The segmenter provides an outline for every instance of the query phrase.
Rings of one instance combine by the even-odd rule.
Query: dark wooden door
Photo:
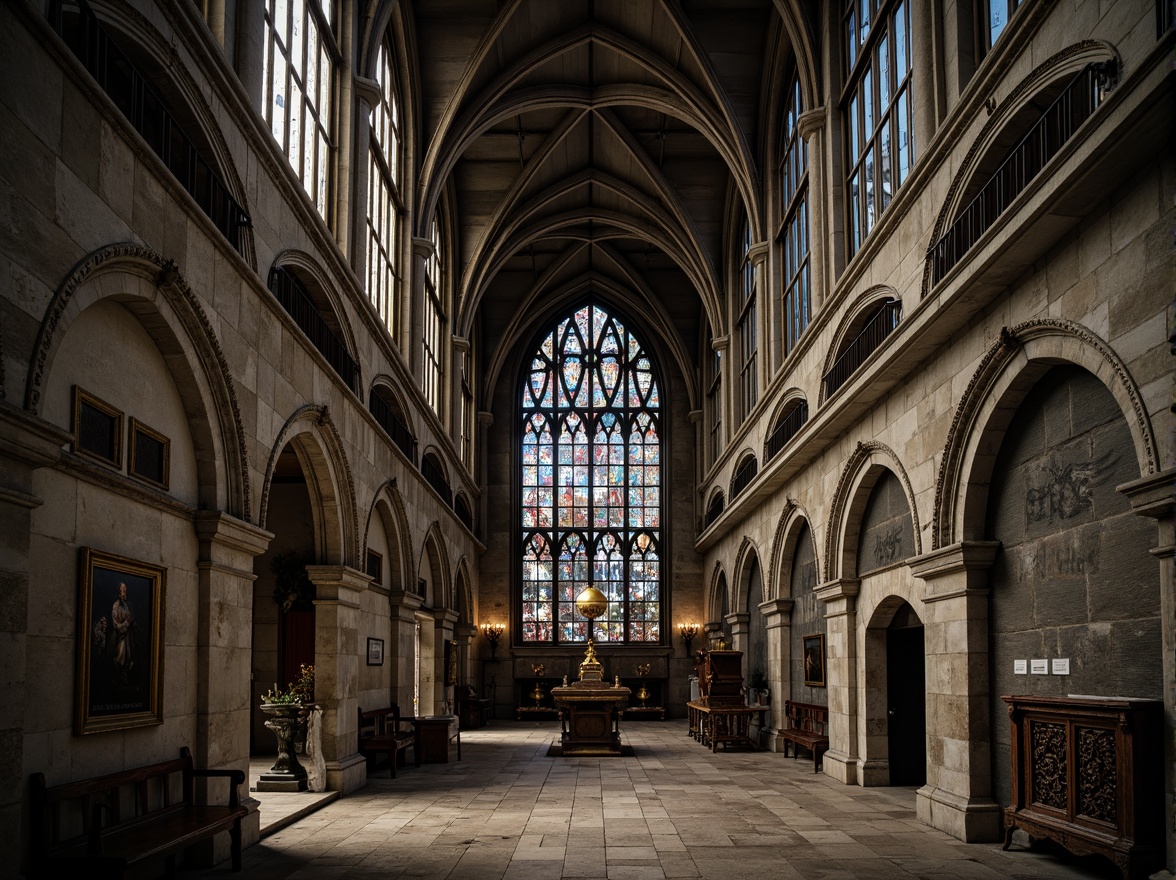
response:
[[[301,664],[313,665],[315,661],[315,613],[313,609],[307,611],[293,610],[285,612],[282,616],[281,660],[280,664],[281,676],[279,687],[284,690],[292,683],[299,679]]]
[[[924,629],[920,626],[887,629],[887,693],[890,785],[905,786],[923,785],[926,781],[926,734]]]

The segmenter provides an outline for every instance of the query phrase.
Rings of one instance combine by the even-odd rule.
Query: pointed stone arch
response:
[[[472,570],[468,558],[464,556],[457,562],[455,582],[455,601],[453,609],[458,614],[457,621],[458,625],[474,626],[474,602]]]
[[[423,542],[417,571],[427,564],[429,568],[432,584],[431,604],[434,610],[449,610],[454,608],[453,582],[450,573],[450,565],[443,532],[438,521],[434,521],[427,531]]]
[[[772,577],[770,582],[770,594],[765,598],[776,599],[787,599],[795,597],[791,583],[792,573],[792,564],[800,538],[806,527],[808,528],[816,567],[816,582],[821,584],[820,554],[816,545],[816,535],[809,513],[794,499],[788,498],[787,503],[779,518],[770,554]]]
[[[268,516],[268,503],[278,457],[288,443],[292,446],[306,475],[315,527],[316,555],[321,564],[338,564],[359,568],[360,539],[353,478],[341,439],[325,405],[305,404],[297,409],[287,420],[275,439],[265,471],[259,520],[263,528]]]
[[[758,547],[751,537],[745,536],[742,541],[736,556],[735,571],[731,592],[730,611],[743,611],[747,604],[749,584],[753,566],[759,565],[761,580],[765,583],[769,582],[767,570]]]
[[[890,472],[899,480],[911,511],[914,547],[911,557],[922,555],[922,544],[917,507],[909,478],[897,455],[886,445],[876,441],[858,443],[842,471],[830,510],[824,546],[824,566],[826,580],[833,580],[856,577],[858,542],[861,518],[872,489],[885,470]]]
[[[33,415],[41,415],[45,383],[60,345],[73,321],[87,308],[102,299],[116,300],[140,321],[172,370],[187,417],[196,454],[199,499],[202,508],[223,510],[246,522],[252,521],[248,455],[243,424],[231,372],[214,329],[200,301],[174,263],[150,249],[129,241],[107,246],[86,256],[75,266],[49,302],[34,346],[26,382],[24,408]]]
[[[725,570],[720,562],[716,562],[708,585],[705,609],[707,623],[721,622],[723,617],[724,598],[728,609],[732,607]]]
[[[409,524],[404,502],[397,485],[397,480],[393,478],[382,485],[377,491],[365,527],[363,542],[364,549],[368,548],[370,531],[374,522],[378,522],[377,511],[386,528],[386,539],[392,559],[388,560],[390,576],[390,588],[393,593],[412,592],[412,573],[410,566],[412,560]]]
[[[1044,317],[1001,330],[1000,339],[988,350],[965,390],[953,418],[939,468],[931,525],[932,549],[938,549],[965,540],[983,540],[988,489],[1000,441],[1024,395],[1049,368],[1068,363],[1083,368],[1098,378],[1112,394],[1130,431],[1141,477],[1158,473],[1159,453],[1151,421],[1141,394],[1127,366],[1104,340],[1083,325],[1062,319]]]

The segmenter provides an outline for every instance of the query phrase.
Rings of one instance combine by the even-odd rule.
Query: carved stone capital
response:
[[[807,141],[822,129],[825,123],[826,115],[826,108],[822,106],[801,113],[797,118],[797,130],[800,136]]]
[[[1160,472],[1116,486],[1116,490],[1126,496],[1131,503],[1133,511],[1138,515],[1156,519],[1166,519],[1171,517],[1176,510],[1176,468],[1170,468]]]

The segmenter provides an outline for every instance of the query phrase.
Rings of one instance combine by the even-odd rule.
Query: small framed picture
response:
[[[825,661],[825,637],[823,633],[803,636],[804,685],[811,687],[826,687]]]
[[[369,637],[367,641],[367,665],[372,666],[381,666],[384,662],[384,640]]]
[[[167,490],[169,486],[170,446],[169,438],[138,421],[134,417],[130,417],[129,424],[130,445],[128,457],[128,474]]]
[[[72,424],[73,438],[71,450],[117,468],[122,468],[123,412],[78,386],[74,386]]]
[[[84,547],[80,554],[76,688],[75,732],[80,735],[160,724],[163,720],[163,629],[166,568]]]

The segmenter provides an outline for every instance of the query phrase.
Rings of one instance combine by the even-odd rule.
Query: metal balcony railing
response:
[[[795,435],[808,419],[808,407],[807,402],[802,400],[788,412],[788,413],[773,430],[766,443],[766,460],[770,460],[781,451],[791,438]]]
[[[748,486],[758,473],[758,461],[753,457],[749,457],[740,466],[733,479],[731,489],[731,496],[733,500],[736,497]]]
[[[901,319],[901,300],[887,300],[871,317],[857,337],[846,346],[824,378],[826,398],[830,396],[848,380],[882,342],[897,326]]]
[[[417,441],[402,418],[398,415],[387,401],[373,388],[369,397],[369,410],[383,429],[393,441],[404,453],[415,466],[417,458]]]
[[[269,288],[311,342],[348,386],[358,393],[359,381],[359,367],[342,342],[321,315],[318,308],[296,276],[280,267],[275,267],[270,274]]]
[[[1099,104],[1109,73],[1106,64],[1091,64],[1082,70],[1043,113],[942,236],[934,245],[932,251],[932,284],[938,283],[962,258],[1091,115]]]
[[[50,9],[50,21],[64,41],[134,127],[235,249],[239,252],[243,250],[242,230],[251,226],[251,218],[233,197],[212,164],[199,151],[173,117],[165,102],[130,60],[110,38],[85,0],[77,0],[77,17],[65,15],[62,0],[54,0]]]
[[[704,531],[717,520],[725,508],[725,503],[723,495],[719,494],[713,499],[702,518],[699,524],[699,533]]]
[[[427,482],[438,492],[447,505],[452,506],[452,491],[448,481],[440,467],[431,456],[427,455],[422,461],[420,469]]]

